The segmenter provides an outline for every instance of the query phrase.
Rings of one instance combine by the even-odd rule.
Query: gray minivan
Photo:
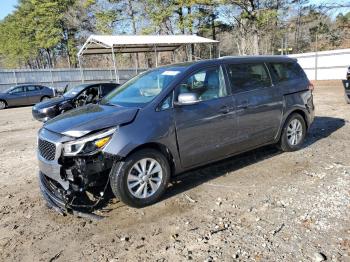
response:
[[[167,188],[169,180],[176,174],[259,147],[270,144],[278,144],[283,151],[293,151],[301,148],[308,129],[313,121],[314,113],[312,86],[295,59],[279,56],[258,56],[256,57],[232,57],[171,65],[157,68],[143,73],[130,80],[109,94],[98,104],[92,104],[72,110],[49,121],[39,130],[38,139],[39,176],[41,190],[49,205],[57,210],[67,212],[88,207],[96,207],[110,187],[115,196],[128,205],[135,207],[142,207],[157,202]]]

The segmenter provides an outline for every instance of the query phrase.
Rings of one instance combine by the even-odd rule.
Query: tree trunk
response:
[[[135,15],[135,11],[133,7],[132,2],[131,0],[127,0],[128,10],[129,15],[131,19],[132,30],[134,35],[136,35],[137,34],[136,21]],[[140,54],[136,53],[136,67],[139,68],[139,55]]]
[[[253,54],[255,55],[259,55],[259,40],[258,31],[256,27],[256,25],[254,22],[252,28],[253,45]]]

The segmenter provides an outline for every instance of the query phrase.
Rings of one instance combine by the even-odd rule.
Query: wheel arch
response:
[[[4,99],[0,99],[0,101],[4,102],[6,107],[8,106],[8,104],[6,100]]]
[[[42,95],[40,99],[41,102],[44,98],[50,98],[48,99],[52,98],[48,95]]]
[[[150,142],[138,146],[136,147],[128,153],[125,157],[126,157],[136,152],[137,151],[144,149],[153,149],[160,152],[161,153],[166,157],[169,163],[170,168],[171,172],[171,175],[175,174],[176,168],[175,160],[172,153],[171,152],[166,146],[160,143],[154,142]]]
[[[280,140],[282,133],[284,127],[286,122],[291,115],[296,113],[300,115],[301,115],[305,122],[306,128],[307,129],[309,129],[310,123],[308,122],[307,113],[301,108],[293,108],[284,115],[283,120],[280,127],[279,131],[277,135],[277,139],[274,141],[280,141]]]
[[[300,114],[303,118],[305,122],[306,128],[307,130],[309,127],[309,125],[306,113],[301,109],[296,109],[294,110],[288,114],[288,115],[285,120],[283,125],[284,125],[286,120],[293,114],[295,113]]]

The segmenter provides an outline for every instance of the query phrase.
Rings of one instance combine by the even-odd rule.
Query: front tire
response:
[[[283,151],[288,152],[295,151],[301,149],[305,139],[307,128],[306,129],[306,124],[304,119],[300,114],[296,113],[294,113],[288,117],[283,128],[280,140],[280,147]]]
[[[163,154],[156,150],[152,149],[143,149],[132,154],[122,161],[115,163],[111,171],[111,175],[110,184],[114,195],[127,205],[138,208],[150,205],[158,201],[166,190],[170,179],[170,167],[167,159]]]
[[[0,110],[5,109],[7,106],[6,102],[1,100],[0,101]]]

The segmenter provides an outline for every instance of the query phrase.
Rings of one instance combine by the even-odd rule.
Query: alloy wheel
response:
[[[150,158],[144,158],[135,163],[130,170],[127,179],[127,183],[129,191],[134,197],[143,199],[151,196],[156,193],[160,186],[162,182],[163,177],[163,173],[162,168],[158,161],[154,159]]]
[[[289,144],[293,146],[299,144],[302,139],[303,133],[302,123],[297,119],[294,119],[290,121],[290,122],[287,129],[287,139]]]

